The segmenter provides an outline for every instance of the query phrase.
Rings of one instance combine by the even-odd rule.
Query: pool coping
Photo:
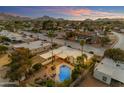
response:
[[[63,64],[64,65],[68,66],[71,70],[70,69],[71,72],[69,73],[72,73],[72,70],[75,68],[73,66],[67,63],[62,63],[56,67],[56,75],[55,80],[56,82],[60,82],[61,84],[61,81],[59,79],[60,68]]]

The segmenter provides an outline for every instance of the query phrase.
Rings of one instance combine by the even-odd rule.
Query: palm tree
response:
[[[80,68],[81,67],[83,66],[86,59],[87,59],[87,55],[86,54],[82,54],[82,55],[77,57],[77,62]]]
[[[48,32],[48,36],[51,40],[51,44],[52,54],[52,65],[53,63],[53,38],[55,35],[54,36],[54,32],[55,31],[51,30]]]
[[[81,39],[80,44],[82,48],[82,55],[83,53],[83,47],[85,43],[85,42],[86,41],[82,40]]]

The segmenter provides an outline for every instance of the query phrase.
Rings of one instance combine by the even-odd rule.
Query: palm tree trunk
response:
[[[83,53],[83,45],[82,47],[82,55]]]
[[[53,38],[51,36],[51,43],[52,55],[52,65],[53,63]]]

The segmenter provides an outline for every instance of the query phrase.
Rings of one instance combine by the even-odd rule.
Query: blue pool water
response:
[[[62,83],[64,80],[69,80],[71,76],[71,70],[68,66],[64,65],[63,64],[60,68],[59,79]]]

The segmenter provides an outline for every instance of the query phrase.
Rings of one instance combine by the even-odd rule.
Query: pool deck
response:
[[[27,84],[34,83],[34,80],[37,78],[43,78],[41,79],[47,78],[47,77],[52,79],[56,82],[59,82],[59,67],[63,65],[67,65],[70,69],[71,67],[71,72],[74,68],[74,67],[68,63],[67,64],[64,60],[58,59],[54,61],[52,65],[52,63],[46,65],[46,67],[44,67],[40,70],[32,75],[31,77],[24,81],[22,82],[25,83],[29,83]],[[54,64],[55,68],[56,66],[55,70],[51,70],[51,68]],[[56,76],[54,77],[50,77],[54,74],[56,74]]]

